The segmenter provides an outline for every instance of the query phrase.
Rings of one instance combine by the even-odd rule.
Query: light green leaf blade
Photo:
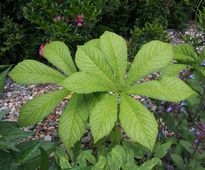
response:
[[[43,54],[46,59],[51,63],[62,71],[67,75],[71,73],[77,72],[71,56],[68,48],[65,43],[59,41],[55,41],[46,45],[43,50]]]
[[[2,72],[0,72],[0,93],[3,91],[5,80],[10,69],[10,67],[8,68]]]
[[[103,156],[100,155],[99,160],[92,169],[93,170],[104,170],[106,165],[107,159]]]
[[[24,60],[16,65],[13,70],[9,73],[9,75],[12,79],[18,83],[26,85],[32,84],[51,83],[59,83],[63,81],[66,77],[60,73],[53,69],[37,61],[33,60]]]
[[[138,168],[136,169],[139,170],[152,170],[154,166],[156,166],[159,161],[159,159],[157,158],[152,158],[152,159],[147,161],[144,163]]]
[[[189,97],[195,93],[188,85],[178,78],[174,77],[166,77],[159,80],[150,81],[143,83],[134,85],[128,89],[127,88],[127,93],[131,94],[135,94],[149,97],[160,100],[175,102],[178,102],[183,100]]]
[[[68,150],[69,149],[74,145],[77,141],[79,141],[82,136],[85,132],[86,128],[86,124],[88,116],[87,109],[83,99],[83,96],[81,95],[74,95],[71,100],[66,107],[61,116],[59,121],[59,125],[58,129],[59,135],[62,141]]]
[[[98,162],[97,161],[93,154],[92,155],[92,151],[91,150],[87,150],[85,151],[81,151],[81,152],[78,157],[76,162],[81,166],[87,166],[87,162],[89,162],[94,165]]]
[[[181,71],[187,68],[187,65],[181,64],[169,64],[169,65],[165,67],[160,71],[161,75],[161,77],[177,77]]]
[[[117,95],[111,96],[112,95],[106,96],[108,95],[104,96],[102,100],[97,103],[96,103],[95,107],[91,110],[90,120],[90,126],[92,134],[94,139],[94,143],[98,142],[97,141],[110,133],[114,126],[116,121],[117,121]]]
[[[93,40],[88,40],[90,41],[86,42],[86,45],[90,45],[96,48],[100,49],[100,39],[91,39]]]
[[[43,119],[50,114],[50,112],[54,110],[57,105],[69,94],[68,90],[64,89],[60,90],[59,90],[52,92],[46,94],[35,98],[29,101],[21,108],[20,115],[18,121],[18,122],[20,125],[25,127],[26,126],[33,125],[39,122]]]
[[[101,50],[97,48],[91,43],[86,43],[86,44],[82,46],[78,46],[78,48],[76,54],[76,63],[78,67],[82,71],[100,73],[98,74],[103,74],[107,81],[109,81],[114,87],[115,82],[115,78],[114,75]]]
[[[99,73],[91,72],[87,72],[81,71],[83,72],[78,72],[71,75],[66,79],[62,82],[62,86],[63,86],[71,91],[82,94],[86,94],[94,92],[111,91],[116,91],[116,87],[109,81],[108,82],[106,78],[103,74]]]
[[[152,41],[148,43],[142,46],[142,47],[139,51],[135,57],[134,61],[128,73],[128,77],[127,84],[129,85],[140,79],[149,74],[153,72],[160,71],[160,69],[164,67],[169,64],[172,59],[173,55],[172,48],[170,44],[165,43],[158,41]]]
[[[108,163],[109,170],[110,169],[116,170],[119,169],[125,169],[121,167],[124,167],[126,163],[126,153],[121,146],[118,145],[114,147],[110,153],[109,152],[107,157]]]
[[[127,50],[126,41],[120,36],[116,34],[111,32],[105,31],[105,32],[100,38],[100,46],[107,60],[115,74],[118,81],[119,84],[120,82],[121,87],[123,86],[125,78],[125,74],[127,65]]]
[[[158,126],[156,121],[155,118],[152,113],[148,110],[139,102],[124,94],[122,94],[121,97],[119,118],[122,126],[128,136],[134,141],[135,141],[144,146],[150,150],[152,150],[155,143],[158,130]]]
[[[180,44],[173,46],[173,48],[174,55],[173,59],[185,62],[189,61],[193,61],[197,60],[197,55],[194,49],[191,45],[185,44]]]

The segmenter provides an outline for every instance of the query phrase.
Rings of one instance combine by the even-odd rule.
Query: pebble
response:
[[[44,137],[44,141],[51,141],[52,139],[53,138],[49,135],[47,135]]]

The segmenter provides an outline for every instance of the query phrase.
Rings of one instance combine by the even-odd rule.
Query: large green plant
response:
[[[84,45],[78,47],[75,60],[77,67],[81,71],[77,72],[67,47],[63,42],[53,42],[45,46],[43,53],[46,59],[61,71],[59,72],[39,62],[32,60],[26,60],[18,64],[10,73],[11,78],[19,83],[25,84],[48,83],[55,83],[63,86],[64,88],[44,95],[31,100],[23,106],[20,113],[19,122],[21,126],[27,126],[38,122],[49,114],[63,98],[70,94],[71,99],[61,116],[59,124],[59,134],[64,144],[69,148],[80,139],[85,132],[88,118],[91,130],[95,143],[109,134],[118,121],[124,130],[131,139],[152,150],[157,134],[157,123],[152,113],[147,109],[140,102],[133,99],[130,94],[135,94],[149,97],[161,100],[174,101],[180,101],[185,99],[194,93],[184,82],[177,78],[167,78],[141,83],[135,83],[152,72],[158,71],[170,63],[173,55],[172,48],[169,44],[158,41],[153,41],[148,43],[141,48],[137,54],[128,72],[127,71],[127,49],[125,40],[121,37],[111,32],[105,32],[99,39],[95,39],[88,42]]]

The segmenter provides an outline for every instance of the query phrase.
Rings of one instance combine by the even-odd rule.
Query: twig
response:
[[[190,159],[189,159],[187,164],[185,168],[185,170],[187,170],[190,164],[190,162],[197,150],[199,146],[200,142],[200,140],[198,140],[195,148],[192,154],[191,155]]]

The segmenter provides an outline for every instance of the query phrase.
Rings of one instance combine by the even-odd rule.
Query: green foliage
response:
[[[204,8],[200,10],[198,16],[198,21],[203,30],[205,30],[205,7],[202,7]]]
[[[160,40],[165,42],[169,42],[169,39],[168,34],[164,29],[164,28],[161,24],[157,23],[150,23],[146,22],[144,26],[142,28],[137,25],[133,30],[131,30],[130,48],[130,51],[131,55],[137,54],[136,53],[142,46],[143,45],[150,41],[155,40]]]
[[[9,75],[10,75],[12,79],[16,80],[17,82],[23,84],[27,84],[25,85],[36,83],[34,84],[49,83],[55,83],[59,82],[60,83],[65,77],[64,75],[51,68],[40,62],[33,60],[24,60],[16,65],[16,69],[10,72]]]
[[[13,169],[15,170],[20,169],[37,168],[40,164],[40,147],[44,150],[44,154],[49,154],[53,151],[54,145],[50,143],[39,141],[33,141],[25,142],[26,138],[30,137],[34,133],[32,132],[26,132],[19,128],[18,128],[16,123],[14,122],[2,121],[3,116],[9,112],[3,111],[0,114],[1,115],[0,124],[0,169],[4,170]]]
[[[101,10],[100,19],[98,23],[97,24],[96,29],[99,33],[100,34],[107,30],[115,32],[118,34],[125,36],[129,35],[129,30],[134,26],[136,17],[140,17],[136,15],[136,11],[138,10],[138,2],[133,0],[98,0],[96,4]]]
[[[53,41],[58,40],[64,41],[67,45],[68,44],[71,49],[75,48],[76,44],[79,44],[86,41],[86,40],[90,39],[93,32],[94,27],[97,21],[97,18],[100,12],[100,9],[96,8],[95,4],[92,0],[86,1],[80,1],[76,0],[72,1],[57,1],[55,2],[47,0],[42,1],[40,0],[31,0],[24,8],[24,14],[25,18],[35,25],[35,29],[40,29],[42,33],[43,31],[44,37],[42,37],[42,43],[49,40]],[[84,16],[80,26],[77,26],[76,17],[81,14]]]
[[[185,81],[190,87],[196,91],[195,95],[190,96],[185,102],[186,105],[179,104],[180,108],[176,109],[173,109],[174,105],[172,102],[172,107],[173,111],[168,111],[169,113],[158,112],[160,120],[162,118],[168,129],[174,132],[174,139],[176,140],[169,151],[168,155],[172,157],[171,158],[173,163],[172,167],[179,169],[204,169],[204,156],[203,152],[200,152],[200,148],[204,148],[204,141],[201,136],[204,136],[203,132],[199,132],[199,128],[200,122],[204,122],[204,109],[205,95],[204,62],[204,48],[199,56],[191,45],[181,44],[173,47],[174,55],[174,64],[170,65],[169,67],[162,70],[162,75],[168,76],[165,73],[170,71],[170,67],[177,74],[169,75],[175,77],[179,77]],[[168,141],[167,137],[163,138],[162,132],[161,140]],[[166,160],[162,163],[165,165],[168,164]],[[183,105],[184,109],[180,109]],[[181,66],[182,70],[179,69]]]
[[[38,123],[40,121],[44,118],[48,116],[49,113],[55,109],[55,108],[60,102],[62,100],[66,97],[69,92],[65,89],[61,89],[63,90],[59,90],[45,94],[45,95],[37,97],[34,99],[26,103],[21,109],[20,115],[19,118],[19,122],[21,126],[28,126],[32,124]],[[30,118],[28,120],[28,113]]]
[[[136,25],[143,26],[144,26],[144,23],[149,22],[154,22],[161,23],[164,27],[179,28],[183,28],[186,23],[191,19],[196,5],[193,1],[189,0],[178,0],[180,1],[172,0],[142,0],[138,2],[137,7],[138,8],[136,11],[138,17],[136,19]]]
[[[11,67],[8,65],[0,65],[0,71],[3,71],[1,72],[0,73],[0,94],[3,90],[5,81],[8,73]]]
[[[53,83],[59,83],[68,90],[79,94],[70,94],[71,100],[62,115],[59,125],[59,133],[62,140],[66,147],[70,148],[81,138],[85,131],[88,115],[90,115],[90,122],[91,130],[95,143],[111,132],[119,118],[122,127],[131,139],[139,143],[152,150],[157,136],[157,124],[153,114],[148,111],[141,103],[131,98],[127,93],[135,93],[132,89],[136,86],[155,86],[161,84],[158,93],[148,90],[145,95],[142,91],[147,89],[142,87],[141,94],[164,100],[179,101],[185,99],[195,93],[179,79],[175,78],[174,83],[177,83],[177,92],[178,96],[171,95],[174,91],[170,86],[174,85],[169,79],[140,84],[135,84],[136,81],[153,72],[158,71],[165,66],[169,64],[172,58],[172,49],[170,45],[159,41],[153,41],[144,45],[137,55],[128,73],[128,78],[125,77],[127,66],[127,49],[125,41],[123,38],[111,32],[105,32],[99,39],[90,41],[83,46],[79,47],[76,53],[76,64],[81,71],[72,74],[58,81],[49,81]],[[49,113],[59,101],[70,93],[62,90],[62,96],[58,95],[58,91],[39,97],[28,102],[23,108],[20,114],[19,123],[23,126],[36,123],[49,114]],[[43,52],[49,61],[66,74],[70,73],[70,71],[75,72],[67,47],[62,43],[58,42],[54,42],[47,45]],[[34,79],[28,79],[29,76],[21,77],[22,73],[32,76],[34,72],[41,70],[41,72],[47,75],[50,68],[44,65],[46,69],[35,67],[35,69],[28,69],[27,65],[37,65],[35,61],[24,61],[18,65],[10,72],[10,76],[15,80],[25,84],[32,83],[41,83],[46,82],[46,77],[42,80]],[[87,109],[86,104],[90,102],[85,99],[87,93],[104,92],[104,94],[99,101],[91,97],[91,100],[95,100],[93,107],[89,109],[87,114]],[[30,113],[26,110],[35,110],[35,114]],[[67,63],[68,59],[71,62]]]
[[[34,29],[34,28],[32,24],[27,22],[23,15],[22,9],[25,4],[29,1],[25,0],[19,0],[18,2],[14,0],[7,0],[0,2],[0,19],[1,17],[0,24],[1,24],[0,29],[0,34],[1,38],[0,43],[0,55],[1,61],[0,59],[0,64],[14,64],[24,59],[29,57],[30,58],[37,54],[38,50],[37,49],[41,42],[39,38],[40,38],[41,35],[39,31]]]
[[[16,52],[15,49],[21,43],[23,39],[23,33],[21,29],[22,29],[19,25],[13,22],[11,18],[7,17],[4,17],[2,20],[3,24],[1,28],[0,29],[0,34],[1,38],[0,45],[1,46],[0,51],[0,56],[1,58],[6,55],[4,54],[12,53]],[[7,59],[3,61],[5,62],[3,63],[0,64],[5,64],[9,61]]]
[[[14,123],[8,122],[0,121],[0,150],[11,150],[18,151],[18,147],[17,149],[16,145],[25,138],[33,134],[34,133],[29,132],[25,132],[16,127]]]
[[[69,104],[70,105],[67,105],[60,119],[59,126],[59,135],[66,146],[68,148],[72,147],[83,135],[85,132],[86,128],[86,124],[88,116],[86,105],[82,95],[75,95],[71,100]]]

